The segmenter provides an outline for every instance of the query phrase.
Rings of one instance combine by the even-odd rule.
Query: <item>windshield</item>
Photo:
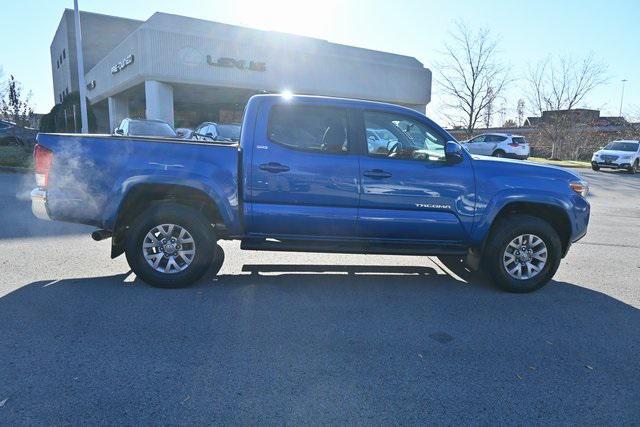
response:
[[[218,135],[219,137],[237,141],[240,137],[241,126],[228,124],[229,125],[218,125],[217,127]]]
[[[129,127],[128,134],[131,136],[147,136],[170,137],[176,137],[175,131],[166,123],[161,122],[143,121],[133,121],[129,123]]]
[[[614,141],[606,145],[605,150],[619,151],[623,151],[634,152],[638,150],[639,143],[637,142]]]

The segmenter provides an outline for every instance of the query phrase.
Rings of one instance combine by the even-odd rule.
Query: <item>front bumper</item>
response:
[[[46,191],[39,188],[37,188],[31,191],[32,211],[37,218],[45,220],[51,220],[48,212],[47,203],[47,195]]]
[[[591,164],[600,168],[622,169],[627,169],[631,167],[631,163],[616,163],[610,162],[610,163],[598,161],[592,161]]]

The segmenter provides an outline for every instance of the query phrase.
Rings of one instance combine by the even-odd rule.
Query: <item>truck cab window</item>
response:
[[[269,120],[269,139],[277,143],[293,149],[340,154],[347,153],[349,149],[347,133],[347,114],[345,109],[297,105],[277,105],[272,108]]]
[[[397,159],[440,161],[445,161],[444,146],[446,141],[426,125],[412,118],[396,114],[376,112],[365,112],[364,117],[367,139],[367,147],[369,155],[380,157],[387,157]]]

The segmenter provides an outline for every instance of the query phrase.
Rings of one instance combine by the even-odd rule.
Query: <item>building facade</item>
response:
[[[243,108],[253,94],[289,91],[295,93],[365,99],[400,104],[423,112],[431,97],[431,72],[415,58],[332,43],[323,40],[275,32],[258,30],[157,12],[145,22],[85,12],[80,12],[81,20],[87,96],[95,114],[97,132],[111,132],[125,116],[163,120],[177,127],[192,127],[203,121],[236,122],[241,120]],[[58,104],[70,93],[78,90],[73,11],[66,9],[51,45],[54,95]]]

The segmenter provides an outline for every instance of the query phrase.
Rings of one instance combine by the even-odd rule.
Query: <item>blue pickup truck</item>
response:
[[[217,241],[221,239],[241,240],[241,249],[252,250],[451,256],[464,257],[473,268],[483,268],[503,290],[528,293],[550,281],[571,244],[586,234],[590,211],[586,182],[567,170],[524,162],[471,155],[444,130],[420,113],[400,106],[357,100],[301,96],[257,95],[247,102],[239,144],[221,144],[177,139],[122,136],[39,134],[35,154],[36,189],[32,193],[32,210],[39,218],[88,224],[99,228],[92,235],[97,240],[112,237],[112,258],[125,253],[132,270],[145,281],[157,287],[183,287],[197,280],[208,270],[219,271],[224,255]]]

